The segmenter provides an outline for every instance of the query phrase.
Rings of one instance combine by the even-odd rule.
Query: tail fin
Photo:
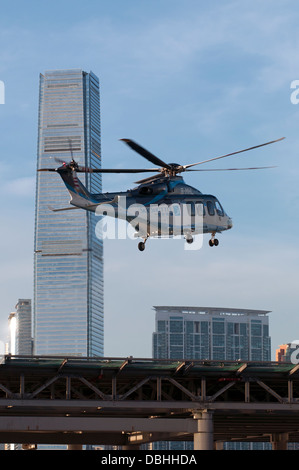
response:
[[[67,188],[71,197],[70,203],[75,204],[75,206],[79,198],[89,199],[88,200],[92,199],[92,195],[82,183],[79,179],[75,170],[75,169],[68,165],[64,165],[56,170],[59,173]]]

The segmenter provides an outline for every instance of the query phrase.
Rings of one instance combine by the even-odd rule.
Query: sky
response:
[[[200,250],[186,251],[182,240],[148,240],[145,252],[138,252],[136,240],[107,240],[104,247],[105,323],[105,357],[151,357],[155,322],[153,305],[204,306],[269,310],[272,359],[278,345],[299,339],[298,304],[299,154],[299,106],[295,86],[299,76],[299,6],[297,0],[215,0],[208,2],[201,0],[58,0],[12,0],[8,2],[0,0],[0,81],[4,86],[4,104],[0,104],[0,222],[0,346],[6,341],[8,316],[19,298],[33,298],[33,253],[39,74],[54,69],[76,68],[94,72],[100,79],[101,107],[102,167],[147,167],[148,163],[118,140],[130,137],[166,162],[192,163],[285,137],[284,141],[209,164],[205,168],[277,166],[268,170],[241,172],[210,172],[184,174],[185,181],[203,192],[216,195],[233,221],[233,229],[220,235],[218,248],[209,248],[207,235]],[[122,191],[135,186],[133,175],[103,175],[103,191]]]

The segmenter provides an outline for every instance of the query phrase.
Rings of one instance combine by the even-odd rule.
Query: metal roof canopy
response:
[[[200,314],[213,316],[213,315],[217,314],[230,317],[231,316],[251,316],[255,317],[262,316],[267,316],[271,311],[267,310],[245,309],[235,308],[213,307],[208,307],[176,306],[153,306],[153,309],[157,312],[177,313],[192,314]]]
[[[136,444],[158,440],[191,440],[195,431],[194,414],[207,409],[213,413],[214,441],[240,440],[269,441],[273,434],[288,434],[288,441],[299,442],[299,377],[298,366],[290,363],[227,361],[207,361],[138,359],[132,357],[122,358],[44,357],[5,356],[0,368],[0,442],[108,444],[124,445],[131,441]]]

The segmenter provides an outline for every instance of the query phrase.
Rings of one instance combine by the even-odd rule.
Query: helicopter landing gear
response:
[[[194,240],[192,236],[190,235],[185,237],[186,241],[188,244],[192,244]]]
[[[147,240],[147,238],[145,238],[143,242],[139,242],[138,245],[139,252],[140,251],[144,251],[145,249],[145,244]]]
[[[213,232],[210,241],[209,239],[209,244],[212,248],[214,246],[218,246],[219,243],[218,239],[215,238],[215,232]]]

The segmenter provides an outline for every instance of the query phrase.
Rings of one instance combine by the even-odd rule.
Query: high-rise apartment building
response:
[[[269,311],[259,310],[237,309],[202,307],[190,307],[156,306],[155,331],[153,335],[153,357],[158,359],[227,360],[271,361],[271,340],[269,334]],[[159,442],[154,444],[155,450],[180,450],[193,449],[193,443],[187,442]],[[224,448],[231,450],[266,449],[271,448],[269,443],[247,443],[225,443]]]
[[[37,172],[35,223],[34,269],[34,325],[35,355],[75,355],[90,356],[103,355],[103,247],[102,240],[98,239],[95,233],[95,226],[97,222],[95,215],[83,210],[72,210],[53,212],[51,208],[64,208],[69,206],[69,193],[58,174],[50,172]],[[39,103],[37,169],[61,166],[60,160],[67,162],[73,159],[81,165],[88,166],[93,168],[101,166],[100,104],[98,77],[91,73],[75,69],[48,71],[40,76]],[[81,174],[80,179],[90,192],[101,193],[101,174],[87,174]]]
[[[237,309],[202,307],[184,307],[158,306],[154,308],[156,312],[156,327],[153,336],[153,358],[194,359],[235,360],[269,361],[271,357],[271,343],[269,332],[268,311],[260,310]]]
[[[32,355],[33,350],[32,347],[33,346],[32,339],[32,316],[31,299],[19,299],[15,307],[16,331],[16,355]]]
[[[10,313],[8,319],[8,335],[7,342],[5,346],[5,354],[20,355],[32,355],[33,350],[32,327],[32,318],[31,299],[19,299],[15,307],[15,311]]]

